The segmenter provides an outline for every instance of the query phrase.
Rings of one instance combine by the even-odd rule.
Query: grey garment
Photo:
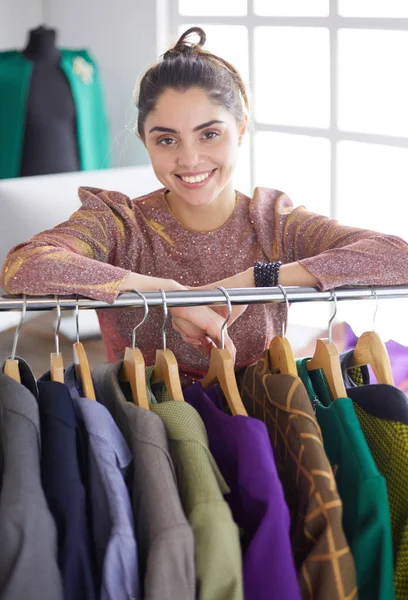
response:
[[[100,600],[139,600],[140,594],[138,551],[135,536],[131,504],[126,480],[132,469],[132,453],[108,410],[100,403],[80,396],[75,371],[75,367],[72,363],[65,371],[65,382],[71,394],[78,417],[86,432],[88,447],[88,465],[89,493],[97,569],[101,576]]]
[[[40,431],[38,407],[35,398],[27,388],[1,373],[0,378],[0,411],[1,445],[0,451],[2,483],[0,497],[0,596],[2,600],[58,600],[63,598],[62,582],[57,563],[57,533],[53,518],[49,510],[41,484],[40,469]]]
[[[112,364],[99,365],[92,373],[102,395],[102,401],[111,413],[133,453],[134,459],[134,477],[131,493],[141,569],[141,575],[144,580],[144,600],[195,600],[194,542],[193,534],[184,514],[178,492],[175,471],[170,455],[164,425],[158,416],[127,401],[119,383],[119,375],[122,362]]]

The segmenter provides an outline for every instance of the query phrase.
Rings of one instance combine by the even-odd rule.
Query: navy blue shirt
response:
[[[62,577],[65,600],[93,600],[97,598],[94,565],[87,514],[86,495],[81,473],[84,469],[85,453],[74,407],[68,388],[64,384],[49,381],[49,373],[38,381],[40,423],[41,431],[41,472],[43,489],[51,512],[55,520],[58,534],[58,562]]]

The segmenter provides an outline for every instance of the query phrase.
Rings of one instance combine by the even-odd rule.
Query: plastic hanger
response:
[[[132,290],[141,297],[144,303],[145,312],[143,320],[134,327],[132,334],[132,347],[126,347],[120,377],[122,381],[129,382],[131,387],[133,403],[137,406],[149,410],[149,404],[147,396],[145,370],[145,362],[141,350],[136,347],[136,330],[144,324],[148,315],[149,309],[145,296],[136,290]]]
[[[226,297],[228,308],[228,314],[226,319],[221,328],[221,349],[217,348],[212,349],[211,354],[209,368],[206,376],[201,380],[201,384],[204,389],[208,389],[213,384],[218,381],[231,411],[232,415],[243,415],[247,416],[247,412],[242,401],[237,385],[233,360],[229,352],[225,347],[225,328],[231,315],[232,310],[230,297],[224,287],[218,286],[217,289],[221,290]]]
[[[375,325],[375,320],[378,308],[378,303],[377,294],[373,288],[372,293],[376,301],[376,306],[373,321],[373,330],[365,332],[359,337],[351,359],[349,363],[349,367],[357,367],[365,365],[370,365],[373,371],[378,383],[383,384],[394,385],[394,381],[389,356],[385,345],[378,334],[374,331]]]
[[[297,377],[298,376],[295,358],[292,348],[286,336],[288,322],[289,304],[286,290],[280,285],[278,285],[283,294],[286,304],[286,313],[285,318],[282,323],[282,336],[274,336],[270,344],[268,353],[269,359],[269,366],[272,373],[277,372]]]
[[[19,383],[21,383],[21,378],[19,368],[19,362],[15,358],[17,346],[20,330],[22,326],[26,313],[26,309],[27,303],[26,295],[23,295],[23,306],[19,323],[16,329],[13,341],[11,356],[5,362],[3,370],[3,373],[13,379]]]
[[[337,399],[347,397],[346,391],[341,370],[340,357],[338,350],[332,339],[332,324],[337,312],[337,298],[333,289],[332,293],[335,305],[334,313],[330,319],[328,329],[329,339],[318,339],[316,342],[316,348],[312,359],[306,362],[307,369],[310,371],[320,369],[322,369],[328,383],[333,399]]]
[[[55,334],[55,344],[56,352],[50,354],[50,367],[51,381],[62,383],[64,383],[64,371],[63,358],[59,348],[59,332],[61,320],[61,308],[59,300],[56,295],[57,307],[57,321],[54,336]]]
[[[85,397],[91,400],[96,400],[95,392],[92,379],[89,365],[85,349],[81,342],[79,340],[79,309],[78,298],[76,304],[76,329],[77,341],[73,344],[73,348],[75,371],[81,382],[83,391]]]
[[[165,329],[168,317],[168,311],[166,297],[164,291],[160,290],[162,296],[163,304],[164,318],[162,330],[163,349],[157,350],[154,370],[152,376],[152,383],[164,382],[171,400],[184,401],[180,379],[178,366],[176,358],[173,352],[167,349]]]

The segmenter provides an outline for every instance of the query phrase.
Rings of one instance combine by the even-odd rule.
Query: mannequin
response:
[[[89,50],[81,48],[61,48],[56,46],[56,30],[41,26],[29,32],[28,42],[24,50],[13,49],[0,52],[0,179],[16,177],[23,175],[35,175],[107,168],[111,167],[109,129],[106,115],[103,90],[97,63]]]
[[[30,85],[27,106],[25,131],[21,169],[22,176],[76,171],[80,169],[76,131],[76,116],[74,102],[68,82],[63,72],[59,67],[61,55],[55,45],[56,31],[42,26],[30,31],[28,44],[23,51],[24,56],[34,63]]]

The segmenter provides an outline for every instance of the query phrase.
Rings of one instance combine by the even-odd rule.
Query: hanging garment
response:
[[[386,482],[379,472],[372,456],[350,399],[342,398],[332,401],[329,388],[321,370],[308,371],[306,364],[308,358],[297,360],[298,372],[307,390],[322,432],[324,447],[334,472],[338,490],[343,503],[343,528],[355,561],[358,588],[360,600],[392,600],[395,596],[393,573],[393,559],[390,514]]]
[[[87,435],[88,451],[89,484],[93,539],[95,547],[96,563],[101,583],[100,600],[114,600],[134,598],[140,600],[140,589],[137,547],[135,537],[132,510],[126,480],[132,469],[132,455],[123,437],[108,410],[99,402],[82,397],[81,385],[75,374],[75,365],[71,364],[65,371],[65,381],[74,403],[79,418]]]
[[[347,388],[347,392],[353,401],[354,408],[370,449],[379,471],[386,479],[391,518],[394,562],[394,579],[397,600],[408,598],[408,427],[405,421],[407,413],[407,398],[400,390],[392,386],[383,384],[369,385],[369,376],[367,367],[359,367],[348,370],[348,364],[353,351],[342,354],[342,366],[346,385],[355,386]]]
[[[398,388],[390,385],[382,384],[370,384],[370,376],[368,366],[354,367],[349,368],[349,363],[353,354],[352,350],[340,354],[340,358],[343,378],[349,397],[368,413],[381,419],[385,419],[399,422],[408,426],[408,400],[406,395]],[[367,384],[370,388],[366,388]],[[383,400],[387,397],[387,401]]]
[[[208,448],[208,440],[204,425],[196,410],[186,402],[178,401],[169,401],[158,404],[151,404],[151,411],[158,415],[164,424],[169,442],[169,449],[176,472],[179,491],[183,507],[193,531],[195,544],[195,566],[199,600],[238,600],[243,598],[242,571],[241,553],[238,529],[232,518],[231,512],[223,497],[229,490]]]
[[[81,170],[94,170],[110,167],[110,154],[107,123],[101,83],[96,62],[87,50],[60,49],[62,57],[60,67],[68,81],[75,105],[77,128],[78,147]],[[33,67],[33,63],[18,50],[0,52],[0,179],[11,178],[20,176],[24,138],[25,118],[29,88]]]
[[[300,600],[300,591],[295,569],[290,541],[290,517],[277,471],[271,446],[265,425],[260,420],[238,415],[233,417],[221,411],[222,393],[217,385],[205,392],[198,382],[183,390],[184,399],[195,408],[203,421],[207,432],[210,450],[230,490],[225,499],[229,505],[234,519],[241,531],[241,543],[243,554],[244,597],[251,600]]]
[[[398,285],[408,282],[408,245],[403,239],[341,225],[335,220],[308,211],[303,207],[295,207],[284,193],[268,188],[256,187],[252,198],[237,191],[235,208],[229,219],[215,231],[205,232],[188,230],[179,223],[170,210],[165,188],[132,200],[123,193],[82,186],[78,191],[82,207],[64,223],[40,234],[10,250],[0,277],[0,285],[10,294],[66,294],[68,284],[70,293],[112,303],[118,296],[121,283],[131,272],[173,279],[194,287],[211,283],[246,270],[258,260],[290,262],[297,261],[316,277],[322,290],[343,285]],[[280,327],[286,310],[283,304],[250,305],[240,318],[228,328],[237,349],[236,369],[240,369],[256,361]],[[130,307],[119,310],[99,310],[98,316],[109,363],[122,359],[126,347],[131,345],[134,308]],[[200,350],[185,342],[173,328],[167,332],[169,346],[177,358],[183,387],[194,378],[202,378],[208,372],[208,359]],[[147,366],[155,363],[155,349],[162,347],[161,319],[148,319],[138,333],[138,346],[142,352]],[[393,269],[389,268],[390,247],[393,253]]]
[[[0,416],[1,436],[0,457],[1,479],[0,507],[0,597],[4,600],[22,599],[27,600],[63,600],[63,593],[61,578],[57,562],[57,534],[54,521],[48,507],[41,484],[40,471],[40,427],[37,401],[27,388],[1,373],[0,378]]]
[[[94,559],[87,516],[86,494],[82,479],[86,462],[86,452],[71,397],[65,385],[51,381],[49,372],[38,380],[39,397],[38,402],[41,431],[41,477],[43,490],[56,524],[58,536],[58,562],[61,573],[65,600],[95,600],[99,597],[96,588]]]
[[[267,349],[259,361],[238,374],[241,395],[248,414],[265,422],[274,452],[276,462],[292,521],[291,532],[292,544],[302,596],[306,600],[350,600],[358,598],[354,562],[342,529],[342,506],[330,464],[324,451],[321,433],[306,391],[300,379],[289,375],[271,374],[269,370],[268,353]]]
[[[176,477],[169,451],[166,433],[161,419],[156,415],[127,401],[119,382],[122,360],[114,364],[98,365],[93,372],[94,381],[101,393],[101,400],[111,413],[133,453],[133,477],[131,493],[134,519],[138,542],[141,567],[140,571],[144,580],[143,600],[195,600],[194,541],[193,534],[182,509],[177,487]]]

